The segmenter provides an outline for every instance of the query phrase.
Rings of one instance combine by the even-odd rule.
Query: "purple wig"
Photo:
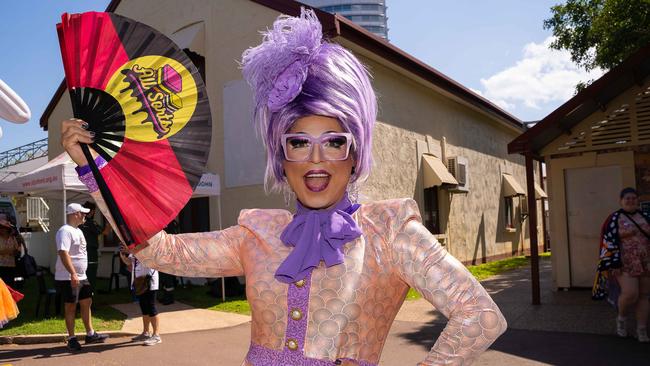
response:
[[[264,37],[262,44],[245,51],[242,56],[243,75],[254,91],[254,120],[267,151],[266,186],[278,191],[286,186],[282,165],[284,157],[281,144],[281,135],[290,129],[296,120],[309,115],[321,115],[338,119],[344,130],[354,136],[352,155],[356,162],[355,171],[350,182],[365,180],[369,173],[372,161],[371,151],[372,141],[372,132],[377,112],[376,99],[368,71],[353,54],[338,44],[322,41],[322,28],[313,11],[302,8],[300,17],[281,16],[273,23],[273,28],[263,33]]]

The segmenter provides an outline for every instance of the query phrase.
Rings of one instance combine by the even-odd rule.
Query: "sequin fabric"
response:
[[[378,365],[366,362],[347,359],[340,359],[332,361],[309,358],[305,357],[301,354],[297,353],[290,353],[285,350],[281,351],[268,349],[251,343],[244,366],[267,366],[271,365],[294,366],[334,366],[338,365],[347,366],[376,366]]]
[[[341,360],[341,365],[377,365],[388,333],[410,285],[450,320],[425,359],[418,365],[469,365],[506,329],[506,321],[493,300],[462,264],[446,252],[422,224],[416,203],[410,199],[398,199],[365,204],[353,215],[363,232],[362,236],[344,246],[345,263],[327,268],[322,264],[312,271],[307,316],[307,327],[303,349],[305,358],[331,362]],[[247,280],[246,290],[252,313],[251,336],[252,350],[268,349],[274,354],[284,351],[290,312],[287,301],[288,285],[275,280],[274,273],[291,250],[279,241],[281,232],[291,219],[291,214],[284,210],[242,210],[237,225],[219,232],[171,235],[161,232],[148,241],[148,245],[135,255],[146,265],[164,272],[185,276],[212,277],[245,275]],[[286,365],[271,361],[265,365]],[[98,201],[98,205],[105,213],[105,206]]]
[[[285,339],[285,346],[281,351],[266,348],[253,343],[252,342],[244,364],[254,366],[282,365],[287,366],[353,365],[368,366],[376,366],[375,364],[351,359],[337,359],[333,361],[306,357],[304,353],[304,344],[307,325],[307,320],[309,297],[311,282],[311,272],[304,280],[289,285],[287,301],[288,301],[288,321]]]
[[[92,193],[97,192],[99,189],[96,181],[91,171],[89,171],[79,175],[80,181],[85,184],[91,194]],[[102,169],[107,163],[103,158],[98,157],[95,161],[98,167],[98,169]]]

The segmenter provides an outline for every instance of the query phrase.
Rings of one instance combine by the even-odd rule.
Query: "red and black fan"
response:
[[[57,28],[68,90],[71,97],[74,116],[87,122],[95,135],[94,143],[82,146],[100,190],[126,244],[132,247],[143,242],[162,229],[178,214],[190,198],[205,170],[211,142],[211,114],[204,83],[197,69],[185,53],[168,38],[149,26],[113,13],[90,12],[79,14],[64,14]],[[90,148],[108,162],[100,171],[94,162]]]

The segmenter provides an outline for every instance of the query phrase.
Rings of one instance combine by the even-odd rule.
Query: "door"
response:
[[[567,222],[569,245],[569,257],[571,281],[571,287],[592,287],[598,258],[600,229],[602,224],[609,214],[619,208],[619,194],[621,189],[622,173],[620,166],[569,169],[565,170],[565,183]]]

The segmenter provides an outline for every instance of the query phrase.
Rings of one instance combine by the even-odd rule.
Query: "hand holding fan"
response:
[[[205,170],[211,142],[211,115],[204,83],[197,69],[185,53],[163,34],[146,25],[112,13],[89,12],[80,14],[64,14],[57,28],[68,89],[71,97],[74,116],[87,122],[95,137],[93,144],[81,144],[100,191],[117,225],[123,239],[130,248],[145,241],[166,226],[186,204]],[[99,170],[93,159],[91,148],[108,163]]]

